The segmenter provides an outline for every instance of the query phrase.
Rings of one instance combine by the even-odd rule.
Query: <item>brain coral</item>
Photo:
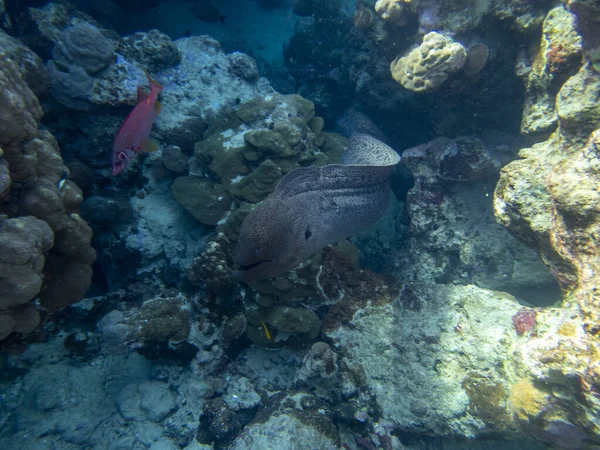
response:
[[[465,48],[459,43],[448,37],[435,32],[429,32],[423,39],[423,44],[409,52],[406,56],[398,57],[391,63],[391,72],[394,79],[407,89],[416,92],[431,92],[437,90],[451,74],[461,69],[465,63],[467,54]]]

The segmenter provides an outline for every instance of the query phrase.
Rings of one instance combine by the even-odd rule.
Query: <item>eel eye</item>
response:
[[[305,235],[305,239],[308,240],[312,235],[312,230],[311,232],[310,228],[307,228],[304,235]]]

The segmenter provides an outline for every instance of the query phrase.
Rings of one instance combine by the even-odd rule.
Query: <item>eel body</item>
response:
[[[238,243],[234,255],[234,263],[238,269],[233,273],[237,280],[249,282],[278,276],[290,270],[322,248],[371,227],[384,214],[390,199],[389,175],[395,165],[399,163],[400,157],[394,150],[374,137],[364,134],[356,134],[351,137],[349,145],[339,163],[317,167],[298,168],[283,177],[271,195],[246,217],[241,227]]]

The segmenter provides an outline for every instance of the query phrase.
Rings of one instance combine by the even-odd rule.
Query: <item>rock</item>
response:
[[[28,8],[23,18],[23,29],[21,39],[25,44],[32,49],[45,60],[50,59],[55,45],[60,38],[61,32],[70,26],[81,24],[94,26],[98,25],[91,17],[78,11],[74,6],[69,3],[57,3],[51,2],[40,8]]]
[[[40,291],[42,280],[42,272],[45,262],[45,254],[52,248],[54,236],[49,226],[44,222],[33,217],[23,217],[4,220],[0,224],[0,285],[2,285],[0,297],[0,310],[5,310],[24,303],[34,298]]]
[[[215,239],[209,242],[200,256],[194,260],[188,272],[188,277],[191,282],[196,285],[204,284],[207,290],[214,293],[219,293],[229,291],[233,286],[233,279],[230,244],[223,233],[218,233]]]
[[[0,56],[0,89],[4,93],[0,100],[0,127],[3,131],[0,135],[0,144],[4,151],[6,159],[11,166],[11,174],[14,181],[26,181],[26,175],[18,176],[31,171],[30,162],[24,162],[32,157],[22,153],[20,148],[16,146],[36,135],[39,122],[43,112],[34,93],[26,84],[22,72],[14,62],[6,56]]]
[[[0,30],[0,46],[2,55],[14,62],[21,73],[23,79],[31,90],[39,97],[45,93],[48,87],[49,81],[42,59],[20,41],[8,35],[4,31]],[[0,10],[0,16],[2,15]]]
[[[128,341],[134,338],[135,334],[135,327],[128,324],[123,312],[117,310],[113,310],[104,316],[98,323],[98,329],[104,341],[104,348],[111,354],[117,354],[127,351],[125,346]]]
[[[162,161],[165,167],[169,170],[176,173],[180,173],[185,172],[188,168],[188,160],[187,156],[183,153],[179,147],[171,145],[163,149],[162,156]]]
[[[515,156],[520,141],[507,136],[503,136],[462,137],[453,140],[441,137],[404,151],[403,164],[411,170],[415,183],[408,193],[406,206],[410,219],[410,239],[404,239],[406,248],[398,259],[403,274],[417,280],[432,280],[462,284],[474,284],[481,287],[506,291],[537,305],[551,303],[559,294],[558,288],[537,254],[496,223],[493,214],[493,203],[491,195],[496,184],[499,169]],[[536,285],[537,290],[527,288]]]
[[[86,221],[93,225],[107,226],[112,225],[118,222],[120,218],[119,216],[121,209],[118,203],[113,199],[96,195],[86,198],[81,209],[81,215]]]
[[[267,159],[254,171],[236,183],[232,183],[230,190],[232,197],[239,202],[246,201],[252,203],[257,203],[261,201],[271,193],[272,193],[282,176],[282,172],[272,160]]]
[[[232,108],[237,102],[243,102],[272,90],[266,80],[258,79],[248,81],[233,74],[231,60],[222,50],[218,42],[206,36],[178,39],[175,43],[181,55],[181,63],[166,73],[166,78],[173,81],[165,91],[163,106],[164,111],[172,111],[172,114],[160,114],[156,121],[156,128],[166,141],[179,146],[186,152],[200,139],[206,128],[206,123],[224,108]],[[188,97],[191,91],[197,93],[192,100]],[[197,104],[206,105],[199,111]],[[131,95],[136,91],[134,85]]]
[[[394,23],[404,24],[407,18],[406,15],[415,11],[418,1],[410,0],[378,0],[375,4],[375,10],[384,21],[388,21]]]
[[[43,290],[40,295],[40,299],[42,306],[52,312],[55,312],[82,299],[91,284],[92,278],[92,269],[90,265],[95,257],[94,251],[92,260],[88,263],[81,263],[64,256],[60,257],[52,255],[48,258],[48,265],[45,271],[45,281]]]
[[[7,13],[6,10],[5,2],[4,0],[0,0],[0,28],[10,29],[11,27],[11,23],[10,18]]]
[[[178,177],[172,185],[172,192],[178,202],[191,214],[199,221],[206,225],[215,226],[225,215],[229,211],[231,202],[230,196],[220,184],[214,183],[206,179],[195,177]]]
[[[249,81],[255,81],[259,75],[256,63],[254,59],[247,55],[239,52],[234,52],[228,55],[230,63],[230,69],[233,74],[238,77],[244,80]]]
[[[83,68],[87,73],[92,74],[99,72],[114,61],[114,52],[115,44],[104,36],[96,27],[90,24],[82,23],[70,26],[62,31],[53,51],[53,56],[57,63],[66,66],[74,65]]]
[[[570,136],[579,137],[587,135],[596,129],[600,120],[600,104],[597,100],[600,96],[600,78],[590,65],[586,64],[562,86],[556,98],[556,106],[561,132]]]
[[[227,390],[223,396],[224,401],[228,406],[230,408],[235,411],[245,410],[257,408],[261,402],[261,397],[256,391],[251,380],[242,376],[237,378],[228,384]]]
[[[284,397],[281,401],[281,406],[264,421],[257,421],[247,426],[243,430],[230,446],[231,450],[248,450],[258,448],[269,447],[272,438],[268,437],[275,433],[279,436],[278,443],[283,448],[293,448],[299,441],[307,448],[331,449],[338,448],[339,436],[336,428],[332,423],[331,414],[327,407],[313,396],[303,392]]]
[[[320,331],[320,321],[317,315],[313,312],[303,308],[284,306],[280,306],[272,309],[267,318],[267,323],[275,328],[282,333],[295,334],[299,335],[307,339],[315,339],[318,335]]]
[[[94,82],[91,76],[81,67],[76,65],[62,66],[58,66],[54,61],[50,60],[47,64],[48,73],[50,77],[51,92],[58,101],[69,108],[84,111],[91,108],[90,102]]]
[[[85,76],[80,70],[72,67],[75,63],[49,65],[55,78],[54,83],[60,101],[71,108],[84,109],[96,106],[132,106],[136,104],[138,86],[144,87],[148,84],[142,68],[153,68],[159,72],[151,74],[165,86],[161,100],[164,112],[156,118],[154,129],[160,139],[179,147],[187,154],[191,151],[193,144],[201,139],[209,121],[225,109],[273,91],[265,79],[255,77],[247,80],[235,74],[245,67],[244,76],[251,78],[246,55],[231,57],[223,52],[219,43],[208,36],[195,36],[171,42],[166,36],[154,31],[146,33],[137,33],[125,39],[117,49],[114,61],[101,71],[91,76],[92,86],[89,90],[90,78]],[[96,121],[107,120],[103,117],[96,117]],[[192,99],[189,92],[196,93]],[[72,90],[77,95],[68,95]],[[114,136],[116,129],[109,134]],[[106,142],[99,145],[110,145]]]
[[[10,190],[12,181],[11,179],[9,170],[6,162],[0,159],[0,201],[4,201],[8,195]]]
[[[415,92],[427,93],[439,89],[451,74],[461,69],[466,60],[466,50],[461,44],[446,36],[433,32],[431,32],[424,36],[422,44],[408,53],[406,56],[398,57],[392,62],[390,67],[393,78],[405,88]]]
[[[495,194],[495,211],[499,221],[537,250],[563,290],[565,300],[553,319],[549,321],[550,311],[537,311],[536,324],[546,330],[543,335],[533,339],[524,362],[526,367],[522,381],[512,389],[520,389],[511,396],[521,427],[541,440],[565,448],[583,448],[583,441],[597,439],[596,413],[588,410],[586,397],[595,393],[588,386],[597,382],[596,370],[590,367],[590,355],[598,353],[595,336],[600,328],[600,320],[595,292],[598,281],[597,239],[600,197],[596,188],[600,163],[598,152],[600,141],[600,129],[592,131],[586,143],[582,141],[582,134],[597,128],[598,107],[591,99],[597,95],[597,83],[589,63],[584,66],[564,84],[557,96],[558,130],[545,141],[520,152],[521,159],[504,166]],[[571,379],[577,379],[579,395],[564,403],[554,403],[551,396],[556,386],[566,383]],[[518,400],[524,393],[531,401],[526,404]]]
[[[302,361],[302,365],[296,376],[297,381],[306,382],[312,378],[316,378],[318,383],[336,376],[338,371],[337,356],[332,350],[328,344],[324,342],[315,342]]]
[[[168,384],[163,382],[153,381],[142,383],[137,387],[140,397],[140,408],[152,422],[161,422],[175,407],[175,399],[169,388]]]
[[[490,5],[490,13],[498,20],[506,22],[514,32],[525,35],[539,29],[546,15],[548,3],[546,2],[525,3],[518,0],[503,0],[494,2]]]
[[[150,73],[159,72],[176,65],[180,63],[181,59],[181,55],[177,47],[168,36],[156,29],[152,29],[147,32],[138,32],[124,38],[124,56],[134,58],[141,66],[146,68]]]
[[[524,81],[526,92],[526,97],[521,126],[521,133],[526,134],[541,134],[551,132],[557,125],[557,117],[555,109],[555,97],[562,84],[580,65],[582,46],[582,41],[576,30],[576,24],[575,15],[569,12],[562,6],[557,6],[550,11],[544,20],[540,48],[534,56],[527,60],[522,53],[518,63],[517,73]]]
[[[483,141],[475,137],[464,136],[453,140],[441,137],[430,142],[407,150],[403,154],[404,163],[416,174],[448,181],[463,182],[475,181],[488,178],[498,172],[501,166],[502,155],[493,155],[486,149]],[[421,162],[432,169],[430,170],[421,166]]]
[[[508,396],[509,387],[515,380],[506,371],[493,369],[499,362],[505,369],[518,363],[512,357],[511,345],[518,339],[512,327],[511,316],[521,307],[511,296],[468,286],[405,284],[398,298],[391,304],[379,307],[367,307],[354,317],[355,330],[345,327],[327,333],[335,345],[344,342],[351,343],[349,359],[360,363],[364,369],[368,384],[375,394],[376,402],[382,413],[380,420],[395,420],[400,429],[414,429],[435,434],[449,429],[454,436],[474,437],[493,430],[511,435],[516,428],[511,416],[503,405]],[[441,405],[437,400],[441,392],[450,393],[452,400]],[[468,317],[463,313],[465,309],[469,311]],[[460,354],[469,355],[465,360]]]
[[[190,320],[189,313],[181,299],[175,298],[158,298],[144,302],[140,309],[139,314],[134,320],[139,322],[139,332],[140,338],[144,340],[160,342],[169,341],[181,341],[187,338],[190,331]]]

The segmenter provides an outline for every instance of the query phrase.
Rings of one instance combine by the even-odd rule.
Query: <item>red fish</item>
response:
[[[149,139],[150,132],[154,121],[161,109],[161,104],[157,100],[158,95],[164,88],[154,80],[146,73],[151,88],[150,93],[144,92],[141,86],[138,86],[137,95],[137,104],[124,121],[117,132],[113,142],[112,163],[112,175],[114,176],[119,174],[126,169],[138,153],[143,152],[152,152],[156,150],[158,146],[155,142]]]

